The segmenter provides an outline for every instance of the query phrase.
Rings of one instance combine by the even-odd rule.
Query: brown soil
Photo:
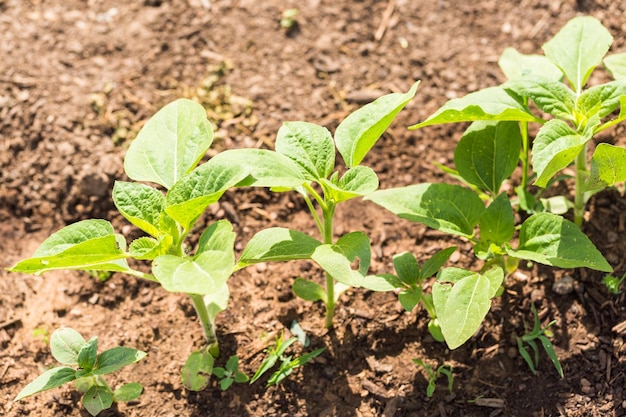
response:
[[[203,101],[219,129],[214,148],[270,147],[282,121],[304,120],[334,128],[352,109],[384,93],[406,91],[415,79],[423,80],[415,100],[403,111],[366,161],[380,174],[382,188],[443,179],[433,161],[451,165],[452,152],[462,126],[406,130],[450,98],[505,81],[495,62],[505,47],[514,46],[526,53],[540,53],[540,46],[578,12],[597,16],[616,38],[614,50],[625,50],[626,8],[621,2],[602,0],[445,1],[249,0],[0,0],[0,248],[5,268],[30,255],[47,235],[70,222],[93,217],[110,219],[124,234],[136,233],[114,212],[110,192],[114,179],[123,179],[122,160],[128,142],[151,114],[172,99],[184,96]],[[295,275],[315,276],[317,270],[307,262],[259,265],[239,272],[231,279],[231,307],[217,319],[224,358],[237,353],[249,375],[261,364],[264,342],[297,319],[310,336],[314,347],[329,347],[319,359],[295,372],[282,386],[266,389],[262,383],[237,385],[222,393],[214,381],[204,392],[194,393],[182,389],[179,374],[186,356],[203,341],[192,307],[185,295],[170,294],[151,283],[118,274],[103,283],[83,273],[55,272],[39,277],[0,272],[0,416],[87,416],[73,387],[63,387],[14,404],[16,392],[53,362],[45,343],[32,332],[37,328],[52,330],[64,325],[74,327],[87,337],[98,335],[104,348],[120,344],[147,350],[149,358],[112,376],[112,384],[139,380],[146,388],[140,399],[101,414],[107,416],[618,416],[626,415],[625,295],[613,296],[600,283],[603,274],[588,270],[562,271],[533,267],[512,277],[480,330],[467,344],[452,352],[428,336],[425,312],[404,313],[393,295],[354,290],[342,296],[334,330],[323,331],[322,306],[294,298],[289,287]],[[393,216],[372,204],[356,201],[339,211],[338,234],[353,230],[366,230],[374,245],[373,272],[391,271],[390,255],[409,249],[422,260],[451,242],[461,246],[461,255],[453,261],[467,267],[472,260],[468,246]],[[257,190],[230,192],[207,218],[227,218],[235,223],[239,249],[262,227],[282,225],[309,232],[314,226],[297,196]],[[626,201],[617,191],[606,191],[593,198],[585,230],[620,275],[624,273]],[[543,323],[556,320],[554,343],[566,375],[560,379],[545,354],[534,376],[515,352],[515,338],[531,320],[530,302],[535,302]],[[427,380],[412,358],[420,358],[433,365],[448,363],[454,366],[454,395],[449,395],[442,378],[432,399],[425,395]],[[575,276],[575,291],[562,297],[552,290],[553,282],[566,273]],[[282,11],[298,8],[297,25],[288,32],[278,24]],[[601,139],[616,142],[623,139],[624,129],[619,127]],[[480,399],[497,399],[495,409],[481,405]]]

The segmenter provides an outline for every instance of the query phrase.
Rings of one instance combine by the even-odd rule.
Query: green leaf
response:
[[[231,223],[226,220],[219,220],[209,226],[202,234],[199,240],[198,247],[196,254],[198,255],[205,252],[214,251],[223,252],[227,254],[233,252],[236,236]]]
[[[238,262],[237,268],[241,268],[256,263],[270,261],[274,262],[303,259],[309,259],[317,247],[321,245],[319,241],[302,232],[280,227],[275,227],[262,230],[253,236],[245,248]]]
[[[61,367],[56,367],[48,370],[39,376],[34,380],[25,386],[17,395],[13,401],[17,401],[40,392],[55,388],[76,379],[76,371],[70,367],[65,366]]]
[[[165,205],[165,196],[158,190],[154,188],[143,184],[128,182],[116,181],[112,193],[113,200],[119,212],[133,224],[153,237],[158,237],[160,233],[160,221]]]
[[[227,309],[230,297],[230,293],[229,288],[227,283],[224,283],[220,288],[215,291],[210,293],[203,296],[203,300],[207,308],[207,312],[209,316],[209,319],[213,324],[218,314]]]
[[[312,281],[297,277],[294,281],[292,288],[295,295],[307,301],[315,302],[317,301],[321,301],[327,304],[327,295],[324,289],[318,284]]]
[[[129,252],[132,257],[139,260],[153,260],[158,256],[166,254],[173,244],[173,239],[171,235],[161,235],[158,240],[150,237],[142,237],[135,240],[129,245]]]
[[[519,78],[508,81],[503,86],[504,89],[520,96],[532,99],[539,109],[556,117],[567,120],[575,120],[573,115],[576,99],[576,94],[564,84],[559,81],[541,77],[534,77],[532,78]]]
[[[405,311],[411,312],[415,307],[422,299],[422,291],[421,286],[417,288],[405,289],[401,291],[398,295],[398,299]]]
[[[594,68],[599,65],[612,44],[613,38],[599,20],[590,16],[581,16],[572,19],[549,41],[542,46],[547,58],[562,70],[576,92],[581,92]]]
[[[410,130],[432,125],[459,122],[463,122],[483,120],[518,121],[534,122],[542,120],[532,115],[525,106],[510,95],[501,87],[491,87],[471,93],[463,97],[450,100],[424,121],[409,127]]]
[[[131,143],[124,161],[124,169],[128,176],[135,181],[146,181],[156,183],[169,189],[182,177],[195,167],[212,143],[213,135],[211,124],[207,119],[206,110],[199,104],[187,99],[179,99],[165,106],[160,110],[146,123],[137,136]]]
[[[441,250],[436,253],[430,258],[423,263],[420,276],[422,280],[430,277],[436,274],[439,270],[457,249],[456,245],[448,248]]]
[[[52,355],[59,363],[66,365],[77,366],[79,353],[86,343],[83,337],[76,331],[70,328],[60,328],[53,332],[50,339],[50,347]]]
[[[533,152],[533,169],[538,174],[534,184],[542,188],[546,186],[551,178],[562,169],[566,167],[575,160],[576,156],[583,150],[584,146],[591,138],[591,133],[582,135],[573,130],[565,121],[554,119],[547,122],[539,131],[533,143],[532,154]]]
[[[179,180],[167,194],[165,211],[185,229],[190,230],[195,221],[201,216],[208,206],[218,201],[226,190],[235,186],[243,180],[249,174],[245,166],[227,161],[215,157]]]
[[[329,196],[331,200],[337,203],[357,197],[368,195],[377,190],[379,184],[377,175],[371,168],[364,166],[356,166],[346,171],[336,184],[331,180],[322,179],[320,182]]]
[[[499,246],[509,242],[513,237],[515,229],[515,222],[513,209],[506,193],[502,193],[490,204],[484,212],[479,221],[480,237],[481,241],[486,242],[493,243]]]
[[[295,161],[284,155],[273,151],[262,149],[230,149],[222,152],[213,157],[207,164],[213,163],[222,166],[233,166],[237,165],[244,169],[249,175],[239,182],[236,186],[241,187],[253,186],[258,187],[278,187],[290,189],[298,187],[307,182],[302,169]]]
[[[190,258],[171,255],[163,255],[156,258],[153,264],[153,272],[156,278],[167,291],[194,294],[205,295],[217,290],[226,282],[232,273],[234,264],[234,254],[210,250]]]
[[[539,55],[529,55],[523,54],[512,48],[506,48],[500,57],[498,63],[504,74],[509,80],[521,77],[526,77],[530,78],[543,77],[551,80],[558,81],[562,80],[563,75],[559,68],[550,62],[545,56]]]
[[[522,224],[519,236],[519,245],[517,250],[508,249],[507,251],[511,256],[561,268],[570,268],[585,267],[606,272],[612,272],[612,268],[586,235],[573,223],[564,219],[560,216],[549,213],[539,213],[531,216]]]
[[[97,356],[98,338],[93,336],[88,342],[84,344],[79,352],[78,357],[78,366],[86,372],[88,373],[92,371],[96,364],[97,359],[98,355]]]
[[[311,257],[314,260],[331,276],[336,280],[346,285],[354,287],[359,287],[363,286],[366,272],[369,268],[371,257],[371,251],[369,238],[363,232],[353,232],[343,236],[333,245],[325,244],[316,248]],[[352,267],[352,262],[358,262],[358,267],[356,271]]]
[[[207,387],[211,375],[213,370],[214,360],[213,356],[209,353],[205,351],[193,351],[183,366],[181,375],[183,384],[188,390],[195,391],[200,391]]]
[[[604,58],[603,63],[606,68],[616,80],[626,78],[626,52],[608,55]]]
[[[383,207],[402,218],[422,223],[432,228],[443,232],[467,237],[471,237],[482,213],[485,209],[484,204],[474,192],[461,186],[448,184],[434,184],[424,183],[405,187],[377,191],[364,198]]]
[[[626,149],[605,143],[601,143],[596,148],[592,157],[589,182],[586,186],[586,190],[596,190],[611,186],[621,182],[626,181]]]
[[[82,398],[83,405],[88,412],[94,417],[102,411],[111,407],[113,402],[113,394],[109,388],[107,387],[96,385],[92,385]]]
[[[375,275],[366,275],[361,283],[361,287],[371,290],[371,291],[382,292],[394,291],[398,288],[397,284],[398,284],[397,279],[394,275],[388,274],[379,274]]]
[[[303,170],[307,179],[312,181],[316,181],[329,176],[335,165],[335,148],[332,136],[326,128],[311,123],[301,122],[287,122],[282,125],[278,132],[275,145],[276,152],[285,155],[297,163]]]
[[[147,353],[128,347],[119,346],[104,351],[98,356],[97,365],[93,372],[96,375],[102,375],[112,373],[126,366],[139,361],[145,357]]]
[[[620,100],[626,93],[626,79],[623,79],[592,87],[583,91],[576,102],[576,111],[588,121],[594,117],[603,118],[612,113],[620,104]]]
[[[335,143],[340,154],[349,168],[359,165],[364,158],[404,106],[412,100],[416,93],[419,82],[415,82],[407,93],[394,93],[383,96],[353,112],[337,127],[335,134]]]
[[[31,258],[19,262],[9,270],[13,272],[40,274],[49,270],[66,269],[113,271],[124,271],[129,269],[125,259],[126,255],[124,251],[126,243],[122,235],[115,234],[113,228],[110,223],[104,220],[94,220],[81,221],[65,227],[48,237],[35,252]]]
[[[113,400],[116,402],[127,402],[132,401],[136,399],[141,395],[143,391],[143,386],[139,383],[133,382],[131,383],[127,383],[116,389],[113,393]]]
[[[421,280],[422,276],[420,272],[420,267],[414,255],[409,252],[405,252],[394,255],[392,259],[395,271],[402,282],[409,286],[417,285]]]
[[[455,349],[460,346],[472,336],[480,326],[491,306],[491,283],[487,277],[478,273],[466,271],[462,274],[456,269],[446,268],[441,271],[432,289],[433,302],[442,333],[450,349]]]
[[[551,342],[546,336],[540,335],[538,337],[555,368],[562,379],[564,375],[562,367]]]
[[[459,173],[468,183],[475,185],[481,190],[489,192],[494,195],[498,194],[503,181],[511,175],[516,167],[519,160],[522,140],[518,123],[514,122],[485,122],[479,121],[473,123],[465,132],[455,149],[454,160]]]

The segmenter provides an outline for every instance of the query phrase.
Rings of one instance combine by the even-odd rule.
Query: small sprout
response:
[[[609,292],[615,295],[619,295],[621,292],[620,287],[626,278],[626,273],[620,278],[616,277],[610,274],[605,275],[602,282]]]
[[[432,397],[436,388],[436,382],[442,375],[446,376],[448,384],[448,390],[452,395],[453,389],[454,380],[453,371],[453,367],[448,364],[442,364],[436,369],[419,359],[413,359],[413,362],[422,367],[425,371],[427,375],[428,380],[428,384],[427,388],[426,393],[428,397]]]
[[[236,356],[231,356],[228,360],[224,368],[218,367],[213,368],[213,375],[220,379],[220,388],[224,391],[228,389],[234,382],[240,383],[244,383],[249,381],[249,377],[244,373],[239,370],[239,358]]]
[[[557,322],[554,320],[544,327],[542,327],[534,304],[531,304],[531,308],[534,318],[534,324],[533,329],[525,334],[521,337],[517,337],[517,341],[518,351],[529,367],[533,374],[536,374],[536,367],[539,362],[539,349],[536,341],[539,340],[545,351],[553,363],[556,370],[561,378],[564,376],[562,367],[552,344],[549,339],[554,333],[547,329]],[[530,346],[535,355],[531,357],[526,345]]]
[[[298,24],[296,18],[299,13],[299,10],[295,8],[290,8],[292,9],[287,9],[282,12],[282,16],[280,20],[280,26],[285,29],[288,33],[293,30],[297,28]]]

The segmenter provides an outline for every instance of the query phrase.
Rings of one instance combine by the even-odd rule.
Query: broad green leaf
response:
[[[139,383],[134,382],[130,383],[127,383],[123,385],[116,389],[113,393],[113,398],[115,402],[127,402],[132,401],[136,399],[141,395],[143,391],[143,386]]]
[[[562,80],[563,75],[559,68],[550,62],[545,56],[539,55],[529,55],[523,54],[514,49],[509,47],[504,50],[498,62],[501,69],[505,75],[509,80],[521,77],[526,77],[530,78],[543,77],[551,80],[558,81]]]
[[[405,187],[380,190],[364,198],[380,205],[402,218],[417,222],[421,222],[431,228],[455,235],[471,237],[481,215],[485,208],[484,204],[474,192],[461,186],[448,184],[434,184],[424,183]]]
[[[158,240],[150,237],[142,237],[135,240],[129,245],[129,253],[134,259],[143,260],[153,260],[158,256],[166,254],[173,244],[173,239],[171,235],[161,235]]]
[[[346,171],[344,175],[337,181],[322,179],[320,182],[330,199],[337,203],[358,197],[370,194],[377,190],[379,184],[377,175],[371,168],[364,166],[356,166]]]
[[[247,177],[240,181],[237,185],[239,187],[256,186],[254,187],[278,187],[290,189],[298,187],[307,182],[302,169],[295,161],[284,155],[273,151],[262,149],[230,149],[222,152],[213,157],[208,163],[220,164],[218,166],[239,166],[247,172]]]
[[[201,235],[196,253],[197,255],[208,251],[214,251],[223,252],[227,254],[234,252],[234,245],[236,236],[231,223],[226,220],[219,220],[209,226]]]
[[[219,289],[228,279],[232,273],[234,264],[234,254],[220,251],[208,250],[192,258],[172,255],[163,255],[156,258],[153,264],[153,274],[165,289],[170,292],[180,292],[190,294],[206,295]]]
[[[62,367],[56,367],[48,370],[39,376],[34,380],[25,386],[17,395],[13,401],[17,401],[37,393],[61,386],[66,383],[76,379],[76,370],[70,367],[64,366]]]
[[[626,95],[626,79],[623,79],[592,87],[583,91],[576,103],[576,111],[586,120],[592,119],[595,115],[599,118],[604,118],[613,112],[620,104],[620,99]]]
[[[82,399],[83,405],[88,412],[93,416],[97,415],[102,411],[111,407],[113,402],[113,394],[110,390],[110,388],[98,385],[93,385],[84,395]]]
[[[612,268],[586,235],[573,223],[557,215],[549,213],[540,213],[530,216],[522,225],[519,236],[519,245],[517,250],[508,249],[507,251],[511,256],[561,268],[570,268],[585,267],[606,272],[612,272]]]
[[[128,176],[135,181],[146,181],[156,183],[169,189],[182,177],[195,167],[212,143],[213,135],[211,124],[207,119],[206,110],[199,104],[187,99],[179,99],[165,106],[160,110],[146,123],[137,136],[131,143],[124,161],[124,169]]]
[[[323,243],[302,232],[280,227],[275,227],[262,230],[253,236],[245,248],[238,262],[237,268],[241,268],[256,263],[269,261],[276,262],[303,259],[310,259],[316,248]]]
[[[449,268],[441,270],[437,280],[434,284],[432,290],[433,301],[441,330],[446,342],[451,350],[460,346],[476,332],[491,307],[491,283],[487,277],[478,273],[469,272],[462,277],[455,271],[452,277],[448,277]]]
[[[388,274],[380,274],[376,275],[369,275],[365,276],[361,283],[361,287],[371,290],[371,291],[382,292],[394,291],[398,288],[397,283],[397,279],[394,275]]]
[[[48,237],[35,252],[31,258],[22,261],[8,270],[16,272],[39,274],[50,270],[61,269],[95,270],[110,271],[124,271],[129,269],[125,259],[127,255],[124,253],[126,243],[122,235],[115,234],[113,228],[110,223],[104,220],[97,220],[93,219],[81,221],[65,227]]]
[[[583,150],[585,145],[591,138],[591,134],[582,135],[573,130],[565,121],[554,119],[546,123],[539,131],[533,143],[532,154],[533,152],[533,169],[538,174],[534,185],[544,188],[552,177],[562,169],[566,167],[575,160],[576,156]]]
[[[294,281],[292,288],[295,295],[307,301],[315,302],[317,301],[321,301],[327,304],[327,295],[325,290],[318,284],[312,281],[297,277]]]
[[[414,255],[409,252],[405,252],[394,255],[392,259],[395,271],[398,276],[403,283],[410,286],[418,284],[422,278],[419,265]]]
[[[419,82],[415,82],[407,93],[394,93],[385,95],[353,112],[344,119],[337,128],[335,134],[336,147],[349,168],[359,165],[364,158],[405,105],[411,101],[416,93]]]
[[[86,372],[88,373],[92,371],[96,363],[98,355],[97,353],[98,341],[98,337],[92,337],[88,342],[84,344],[79,352],[78,357],[78,366]]]
[[[211,375],[213,370],[214,359],[212,355],[205,351],[193,351],[182,368],[182,382],[186,389],[193,391],[200,391],[207,387]]]
[[[541,77],[525,78],[522,77],[508,81],[503,85],[504,89],[520,96],[532,99],[539,109],[556,117],[567,120],[574,120],[574,110],[576,99],[576,94],[563,83],[559,81]]]
[[[178,181],[167,194],[165,211],[186,230],[190,230],[193,225],[206,209],[210,205],[218,201],[225,191],[241,182],[248,174],[246,167],[241,164],[222,160],[216,157],[198,167]]]
[[[490,286],[490,290],[489,297],[492,298],[496,297],[502,286],[504,279],[504,270],[500,267],[492,267],[483,274],[489,280]]]
[[[541,198],[540,201],[543,206],[543,211],[555,214],[565,214],[569,209],[574,208],[574,203],[565,196],[554,196],[549,198]]]
[[[481,241],[486,242],[493,243],[499,246],[509,242],[512,238],[515,230],[515,222],[513,209],[506,193],[502,193],[490,204],[484,212],[479,221],[480,237]]]
[[[97,365],[93,372],[96,375],[102,375],[112,373],[128,365],[138,362],[146,356],[146,353],[129,347],[119,346],[104,351],[98,356]]]
[[[450,100],[424,121],[409,127],[409,129],[416,129],[431,125],[460,122],[476,121],[480,120],[519,121],[533,122],[542,120],[532,115],[525,106],[510,95],[501,87],[491,87],[471,93],[463,97]]]
[[[614,79],[618,80],[626,78],[626,52],[622,53],[618,53],[609,55],[604,58],[603,62],[606,69],[610,72]]]
[[[58,362],[65,365],[76,366],[78,365],[78,355],[82,348],[86,343],[83,337],[76,331],[70,328],[60,328],[53,332],[50,339],[50,347],[52,355]]]
[[[326,128],[311,123],[301,122],[285,122],[278,131],[275,146],[276,152],[284,155],[295,161],[303,170],[307,179],[312,181],[316,181],[329,176],[335,165],[335,147],[332,136]]]
[[[436,274],[439,270],[457,249],[456,245],[448,248],[441,250],[436,253],[430,258],[423,263],[420,276],[422,280],[430,277]]]
[[[229,290],[228,283],[224,283],[219,289],[203,296],[204,303],[207,307],[207,310],[211,323],[214,323],[216,318],[218,314],[227,309],[230,296],[230,292]]]
[[[335,245],[326,244],[318,246],[310,257],[314,260],[329,274],[337,281],[353,287],[362,287],[370,263],[371,255],[370,240],[363,232],[353,232],[341,237]],[[356,270],[352,268],[352,262],[358,262],[358,267]]]
[[[586,186],[586,190],[600,190],[606,187],[614,185],[621,182],[626,181],[626,149],[605,143],[601,143],[596,148],[592,157],[589,182]]]
[[[549,41],[542,46],[547,58],[562,70],[576,92],[581,92],[594,68],[599,65],[612,44],[613,38],[607,29],[596,18],[589,16],[581,16],[572,19]]]
[[[422,290],[421,286],[416,288],[404,289],[398,295],[398,299],[405,311],[411,312],[415,307],[422,299]]]
[[[514,122],[489,122],[479,121],[473,123],[465,132],[454,151],[454,160],[456,168],[464,180],[493,195],[498,194],[503,181],[511,175],[518,164],[522,140],[518,123]]]
[[[112,194],[113,200],[119,212],[133,224],[153,237],[158,237],[160,233],[160,221],[165,205],[165,196],[158,190],[154,188],[143,184],[128,182],[116,181]]]

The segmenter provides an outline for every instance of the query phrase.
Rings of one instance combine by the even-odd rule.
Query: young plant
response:
[[[620,287],[622,283],[626,280],[626,272],[621,278],[608,274],[604,276],[602,282],[609,292],[610,292],[614,295],[619,295],[621,292]]]
[[[58,387],[68,382],[75,381],[77,388],[84,393],[82,400],[83,406],[93,416],[112,406],[113,402],[125,402],[134,400],[141,395],[143,388],[140,383],[127,383],[114,390],[108,385],[103,376],[115,372],[128,365],[138,362],[146,356],[145,352],[126,347],[115,347],[97,354],[98,340],[96,336],[86,342],[79,333],[70,328],[61,328],[53,332],[50,341],[50,347],[53,357],[64,366],[51,368],[31,382],[19,392],[14,401],[20,400],[31,395]]]
[[[418,84],[416,82],[406,94],[395,93],[384,96],[352,113],[337,127],[334,138],[326,128],[306,122],[286,122],[278,132],[274,151],[258,149],[246,149],[228,150],[217,155],[211,160],[226,164],[246,167],[250,176],[237,185],[269,187],[274,191],[294,190],[302,196],[317,226],[321,240],[301,231],[280,227],[274,227],[260,231],[251,239],[240,257],[237,268],[241,268],[258,262],[312,259],[325,271],[325,286],[301,277],[296,278],[293,284],[293,293],[307,301],[322,301],[326,307],[325,326],[332,327],[336,303],[343,292],[350,287],[364,287],[375,290],[390,290],[394,288],[381,276],[367,275],[371,257],[370,240],[364,232],[356,231],[344,235],[336,239],[333,226],[337,205],[354,198],[369,195],[378,188],[378,178],[372,169],[360,164],[398,113],[415,95]],[[335,159],[336,149],[341,154],[347,169],[337,169]]]
[[[239,358],[236,356],[231,356],[228,360],[224,368],[220,367],[214,367],[211,373],[221,381],[219,382],[221,390],[225,391],[235,382],[240,383],[244,383],[249,381],[249,377],[244,373],[239,370]]]
[[[532,372],[536,375],[536,368],[539,362],[539,349],[537,345],[537,339],[539,341],[553,363],[560,377],[563,378],[563,370],[552,344],[548,338],[554,336],[548,328],[557,322],[554,320],[547,325],[542,327],[534,304],[531,304],[531,308],[534,318],[534,322],[533,329],[525,334],[521,337],[517,337],[517,344],[519,353],[528,365]],[[532,358],[525,345],[530,346],[534,353]]]
[[[427,375],[428,379],[428,383],[426,392],[428,397],[432,397],[436,388],[436,382],[442,375],[446,376],[448,384],[448,390],[451,395],[453,391],[454,378],[453,373],[453,367],[448,364],[442,364],[436,369],[419,359],[413,359],[413,362],[422,367],[425,371]]]
[[[125,237],[115,232],[110,222],[96,219],[82,221],[65,227],[47,238],[30,258],[17,263],[9,271],[38,274],[57,269],[70,269],[94,272],[120,272],[159,283],[168,291],[188,294],[197,312],[206,341],[205,347],[190,356],[183,371],[183,381],[188,389],[201,389],[205,387],[212,370],[213,356],[220,354],[214,324],[217,314],[227,307],[229,296],[227,281],[233,271],[235,261],[234,250],[235,235],[229,222],[221,220],[210,225],[203,231],[194,249],[185,240],[207,207],[218,201],[225,191],[245,178],[248,174],[244,166],[211,160],[207,163],[197,166],[212,142],[213,132],[203,107],[189,100],[181,99],[166,105],[147,122],[129,148],[124,161],[125,172],[134,182],[117,181],[113,189],[113,200],[118,210],[127,220],[147,234],[135,240],[127,247]],[[130,267],[126,259],[150,262],[151,274]]]
[[[504,84],[475,92],[461,98],[451,100],[424,121],[411,127],[415,129],[436,124],[482,120],[518,122],[510,139],[521,144],[522,181],[517,190],[522,208],[530,212],[545,210],[562,213],[573,207],[575,225],[582,225],[586,204],[591,195],[605,188],[626,180],[626,149],[605,143],[598,144],[589,162],[586,151],[596,135],[626,119],[626,54],[605,55],[611,46],[613,38],[606,28],[594,17],[576,17],[571,20],[549,41],[543,45],[544,55],[524,55],[511,48],[504,51],[499,63],[508,80]],[[531,121],[542,125],[532,143],[532,167],[535,173],[534,185],[543,189],[562,178],[559,173],[573,163],[575,168],[574,202],[561,195],[540,202],[528,189],[531,155],[531,142],[527,128]],[[587,88],[587,83],[595,68],[603,62],[616,80]],[[537,115],[532,112],[529,104],[531,100],[543,115]],[[549,120],[542,119],[544,114],[551,116]],[[612,114],[619,106],[619,115]]]
[[[265,350],[266,357],[250,381],[250,384],[254,383],[264,374],[276,365],[277,362],[280,361],[279,369],[274,372],[270,377],[267,383],[267,387],[279,384],[297,368],[304,365],[314,358],[320,355],[327,348],[320,348],[298,357],[285,356],[285,352],[289,346],[299,340],[297,336],[284,340],[284,335],[282,332],[276,339],[274,345]]]

